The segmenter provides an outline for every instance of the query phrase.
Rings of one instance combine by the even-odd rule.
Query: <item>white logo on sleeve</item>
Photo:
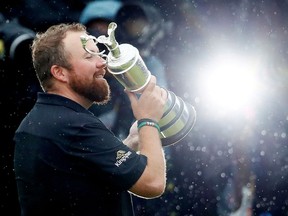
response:
[[[129,158],[129,156],[133,153],[130,151],[126,152],[122,150],[118,150],[120,151],[117,151],[116,161],[115,165],[118,167]]]

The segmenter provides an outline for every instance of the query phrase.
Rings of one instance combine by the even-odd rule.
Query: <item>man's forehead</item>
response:
[[[74,32],[70,31],[66,33],[66,36],[63,41],[64,45],[66,50],[70,50],[71,51],[75,49],[82,49],[82,45],[80,37],[82,35],[87,33],[85,32]]]
[[[78,41],[81,45],[81,41],[80,36],[83,35],[87,35],[87,33],[85,32],[79,32],[69,31],[66,33],[66,37],[64,38],[64,42],[69,42],[74,43]]]
[[[83,31],[85,32],[67,32],[67,34],[65,38],[64,39],[65,49],[70,52],[75,52],[76,49],[77,51],[77,53],[81,54],[81,55],[86,52],[83,47],[81,40],[81,36],[88,36],[87,32]],[[99,52],[99,50],[96,44],[93,40],[88,40],[86,44],[86,47],[89,49],[94,51],[95,52]]]

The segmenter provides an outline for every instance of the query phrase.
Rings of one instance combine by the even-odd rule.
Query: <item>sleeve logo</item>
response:
[[[117,150],[116,161],[115,165],[118,167],[129,158],[129,156],[133,153],[130,151],[126,152],[122,150],[119,150],[118,152]]]

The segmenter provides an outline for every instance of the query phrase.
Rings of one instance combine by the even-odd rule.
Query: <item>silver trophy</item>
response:
[[[100,55],[102,57],[106,58],[107,64],[107,70],[129,91],[141,94],[142,91],[150,81],[151,74],[141,57],[137,48],[129,44],[123,44],[119,45],[115,38],[115,30],[118,25],[113,22],[109,24],[108,31],[108,36],[101,35],[97,38],[90,35],[85,35],[81,36],[81,40],[83,47],[88,53]],[[176,96],[173,92],[166,90],[168,94],[167,100],[165,106],[165,110],[163,115],[159,122],[160,130],[160,135],[162,143],[162,146],[168,146],[176,143],[183,139],[191,130],[195,124],[196,116],[196,112],[193,106],[183,101],[180,97]],[[107,47],[109,51],[108,55],[104,54],[104,51],[100,53],[96,53],[86,48],[86,42],[92,40],[96,43],[102,43]]]

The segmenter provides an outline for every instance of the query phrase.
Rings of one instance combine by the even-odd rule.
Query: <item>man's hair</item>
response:
[[[47,29],[47,31],[43,33],[37,33],[35,38],[31,47],[32,51],[32,55],[33,65],[35,69],[37,77],[43,90],[46,91],[52,86],[51,78],[52,76],[50,70],[53,65],[61,66],[70,70],[73,69],[69,61],[70,55],[66,50],[65,52],[63,40],[65,38],[68,31],[77,32],[86,31],[86,27],[79,23],[66,24],[62,23],[63,24],[54,25]]]

